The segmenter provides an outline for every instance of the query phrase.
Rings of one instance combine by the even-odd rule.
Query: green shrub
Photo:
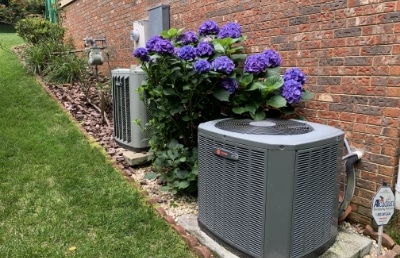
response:
[[[4,4],[0,4],[0,22],[11,24],[16,24],[20,20],[27,17],[29,15],[34,14],[38,14],[43,16],[45,7],[44,0],[9,0]]]
[[[37,44],[44,41],[46,42],[50,41],[61,44],[63,43],[64,33],[65,33],[65,29],[58,25],[44,19],[40,17],[31,17],[29,18],[23,19],[17,22],[16,27],[17,34],[22,38],[29,44]]]
[[[39,14],[44,15],[45,11],[45,1],[41,0],[29,0],[26,5],[25,7],[25,11],[30,14]]]
[[[148,40],[145,48],[136,48],[133,55],[141,61],[141,67],[147,74],[147,79],[140,88],[139,91],[148,104],[154,106],[157,111],[152,113],[152,118],[147,125],[151,127],[151,135],[149,141],[151,150],[154,154],[153,166],[156,171],[150,174],[149,178],[157,176],[160,181],[167,185],[163,188],[170,190],[174,193],[185,191],[193,192],[197,191],[197,128],[200,123],[228,116],[258,120],[273,116],[294,115],[295,105],[303,100],[309,99],[313,96],[303,88],[306,79],[302,71],[297,68],[287,69],[283,76],[280,75],[280,67],[282,59],[278,53],[271,49],[267,50],[262,53],[249,55],[245,54],[243,44],[246,38],[242,33],[238,23],[228,23],[220,29],[214,21],[206,21],[199,28],[198,33],[191,31],[183,33],[183,29],[172,28]]]

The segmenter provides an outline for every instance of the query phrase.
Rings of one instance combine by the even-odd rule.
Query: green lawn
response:
[[[146,205],[140,195],[113,167],[102,153],[88,141],[53,99],[49,97],[36,81],[34,76],[27,73],[18,59],[10,50],[12,46],[24,43],[10,27],[0,24],[0,212],[0,257],[25,257],[162,257],[194,257],[182,240],[152,208]]]

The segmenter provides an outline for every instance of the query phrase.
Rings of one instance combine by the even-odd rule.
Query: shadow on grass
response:
[[[15,28],[11,25],[0,22],[0,33],[16,33],[16,32]]]

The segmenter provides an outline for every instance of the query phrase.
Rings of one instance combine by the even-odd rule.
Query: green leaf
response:
[[[245,113],[247,110],[243,107],[234,107],[233,109],[232,107],[232,112],[236,113],[234,114],[240,114],[238,115]]]
[[[267,68],[266,71],[267,77],[276,76],[280,76],[280,67],[278,66],[279,67]]]
[[[186,170],[178,170],[176,173],[176,177],[180,179],[186,179],[188,176],[189,172]]]
[[[190,116],[188,115],[184,115],[182,118],[183,121],[187,122],[191,120]]]
[[[167,88],[163,90],[163,94],[167,96],[173,95],[177,95],[175,89],[169,88]]]
[[[169,36],[168,31],[162,31],[160,34],[161,37],[165,38],[169,38]]]
[[[257,110],[257,111],[254,116],[252,116],[253,119],[257,121],[264,120],[266,117],[266,115],[264,111],[262,110]]]
[[[179,187],[180,189],[184,189],[188,187],[189,187],[190,183],[187,181],[182,181],[179,183]]]
[[[218,89],[213,92],[213,96],[217,99],[221,101],[229,102],[229,99],[230,95],[228,91],[224,89],[220,88],[221,89]]]
[[[304,92],[303,90],[302,96],[302,100],[309,100],[314,98],[314,94],[310,92],[305,90]]]
[[[252,82],[254,77],[253,78],[253,74],[246,74],[242,76],[239,80],[239,84],[242,86],[246,87]]]
[[[239,46],[234,48],[228,50],[228,52],[227,50],[228,54],[238,53],[239,51],[239,53],[243,51],[244,50],[243,46]]]
[[[224,54],[225,53],[225,49],[224,48],[220,43],[216,42],[215,44],[214,42],[214,48],[217,53],[219,53]]]
[[[258,106],[253,103],[249,103],[245,105],[245,107],[246,111],[247,111],[251,114],[255,114],[256,111]]]
[[[263,83],[259,82],[253,82],[248,89],[245,90],[247,91],[262,90],[266,88],[266,87]]]
[[[168,157],[172,160],[175,160],[177,156],[177,153],[175,151],[169,150],[167,152]]]
[[[179,31],[175,28],[171,28],[168,30],[168,34],[169,38],[172,37],[176,36],[178,32]]]
[[[179,35],[186,29],[184,28],[180,28],[177,32],[178,36]]]
[[[246,59],[247,55],[248,54],[233,54],[229,57],[234,61],[241,61]]]
[[[268,77],[265,82],[266,88],[267,91],[270,92],[278,89],[281,88],[284,83],[284,81],[281,76],[270,76],[272,77]]]
[[[266,104],[272,107],[277,108],[285,107],[287,103],[286,99],[282,96],[280,95],[276,95],[267,100]]]
[[[184,111],[184,108],[181,106],[176,107],[178,108],[170,109],[169,113],[171,116],[175,116],[173,115],[178,114]]]
[[[168,186],[162,186],[161,188],[160,186],[160,191],[167,192],[171,190],[172,188]]]
[[[145,179],[152,180],[156,178],[157,178],[158,174],[158,173],[152,171],[147,173],[146,173],[143,178]]]

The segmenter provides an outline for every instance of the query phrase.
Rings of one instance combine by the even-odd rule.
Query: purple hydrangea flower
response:
[[[219,56],[211,64],[214,71],[222,72],[228,74],[229,74],[235,69],[235,65],[233,61],[229,58],[226,56]]]
[[[288,80],[284,81],[284,84],[281,89],[281,93],[288,103],[291,104],[295,103],[301,100],[302,94],[302,89],[303,87],[301,83],[293,79]]]
[[[180,59],[188,61],[194,60],[196,57],[196,50],[193,46],[189,45],[185,45],[187,46],[184,46],[177,51],[177,55]]]
[[[146,48],[149,52],[154,51],[155,51],[154,47],[157,41],[161,40],[163,38],[159,36],[154,36],[152,37],[148,40],[146,44]]]
[[[197,54],[200,57],[206,57],[212,56],[214,52],[214,48],[213,45],[207,42],[200,42],[196,48]]]
[[[187,31],[187,32],[178,36],[177,41],[182,43],[183,45],[187,45],[192,43],[196,43],[198,42],[198,38],[197,34],[193,31]]]
[[[197,61],[194,64],[194,70],[199,74],[207,72],[209,72],[211,67],[210,63],[207,61],[202,59]]]
[[[306,81],[306,78],[304,74],[300,69],[296,68],[292,68],[288,70],[287,70],[283,76],[284,81],[293,80],[294,80],[302,84],[303,86]]]
[[[220,39],[229,37],[232,38],[239,38],[241,34],[241,28],[239,24],[234,22],[230,22],[221,28],[221,29],[218,34],[218,38],[220,38]]]
[[[219,28],[217,24],[212,20],[207,20],[200,25],[198,30],[199,34],[199,35],[203,36],[210,35],[214,35],[218,34],[219,30]]]
[[[238,84],[236,80],[232,78],[225,78],[221,80],[221,86],[226,89],[229,93],[229,94],[233,94],[236,90],[238,88]]]
[[[159,40],[155,42],[154,47],[154,51],[158,53],[159,54],[168,54],[173,55],[175,50],[174,47],[170,41],[163,39],[159,39]]]
[[[244,64],[244,72],[253,73],[255,74],[263,72],[268,66],[268,58],[263,54],[255,54],[247,57]]]
[[[149,58],[148,52],[146,48],[140,47],[141,48],[136,48],[133,53],[133,56],[140,59],[142,62],[146,62],[150,61],[150,56]]]
[[[271,68],[280,66],[282,62],[281,56],[275,51],[271,49],[267,50],[262,53],[267,57],[268,61],[268,67],[270,67]]]

